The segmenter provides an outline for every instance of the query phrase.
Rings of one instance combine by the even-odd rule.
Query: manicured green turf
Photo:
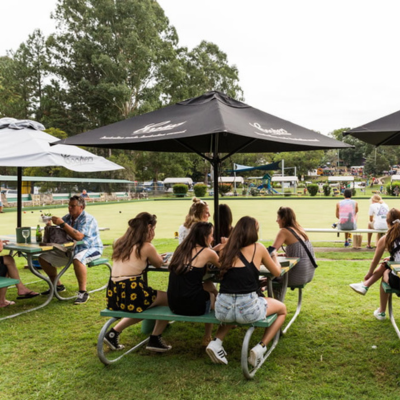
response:
[[[232,210],[235,223],[241,216],[248,215],[255,217],[260,222],[260,240],[272,240],[276,235],[278,228],[276,222],[276,212],[280,206],[288,206],[294,209],[300,224],[307,228],[330,228],[333,222],[336,222],[335,208],[338,198],[332,199],[317,198],[313,199],[293,199],[289,198],[273,199],[268,198],[260,199],[241,200],[226,198],[222,198],[219,202],[228,204]],[[96,217],[100,227],[110,227],[109,231],[100,232],[102,239],[106,242],[110,242],[124,233],[127,227],[128,220],[140,212],[147,211],[157,215],[158,221],[156,232],[156,238],[174,238],[174,234],[183,222],[191,204],[191,199],[174,201],[169,200],[161,201],[135,201],[110,204],[92,205],[87,205],[87,211]],[[1,215],[1,234],[14,232],[16,221],[16,212],[8,212]],[[368,213],[370,202],[366,198],[357,200],[359,204],[358,226],[364,228],[368,227]],[[33,210],[23,213],[23,225],[30,226],[37,225],[41,210]],[[312,241],[330,241],[339,240],[334,233],[313,233],[309,235]],[[67,211],[67,207],[54,209],[46,207],[46,212],[50,212],[54,215],[63,216]],[[389,207],[400,207],[399,201],[394,198],[386,200]],[[213,214],[213,202],[209,201],[211,212]],[[366,233],[362,239],[366,242]]]

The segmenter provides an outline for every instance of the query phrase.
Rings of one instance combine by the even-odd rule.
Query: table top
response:
[[[298,263],[300,259],[295,257],[291,257],[291,258],[279,256],[278,255],[278,259],[281,265],[281,276],[285,274],[286,273]],[[168,270],[168,266],[169,265],[165,264],[158,268],[155,267],[151,265],[147,266],[147,270],[152,271],[162,271],[167,272]],[[273,277],[273,275],[269,272],[267,268],[262,265],[260,269],[260,275],[266,276],[269,277]],[[207,272],[213,273],[212,269]],[[170,257],[169,257],[168,261],[172,258]],[[216,272],[219,269],[215,269]]]
[[[397,261],[390,262],[389,260],[388,264],[392,270],[396,272],[399,277],[400,277],[400,262],[395,262]]]
[[[28,244],[22,243],[9,242],[9,243],[3,245],[3,248],[6,250],[20,251],[24,253],[31,254],[44,252],[53,250],[55,248],[52,246],[40,246],[39,244],[33,243]],[[64,244],[62,245],[69,248],[75,244],[73,242],[69,242]]]

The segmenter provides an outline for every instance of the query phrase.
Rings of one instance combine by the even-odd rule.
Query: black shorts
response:
[[[389,284],[391,288],[396,290],[400,290],[400,278],[396,275],[395,275],[391,272],[389,272],[388,281],[389,279]]]
[[[0,276],[2,277],[6,277],[8,273],[8,269],[6,265],[4,264],[4,260],[3,256],[0,256]]]

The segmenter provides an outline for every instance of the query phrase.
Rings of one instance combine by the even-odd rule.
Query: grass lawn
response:
[[[265,399],[398,399],[400,382],[400,342],[389,320],[377,321],[372,314],[379,302],[379,287],[377,283],[364,298],[349,289],[349,283],[361,281],[366,272],[373,253],[365,251],[335,252],[324,253],[316,248],[317,257],[335,261],[319,261],[314,280],[305,287],[301,314],[253,380],[245,381],[240,368],[240,349],[245,330],[237,328],[227,337],[224,346],[228,353],[229,365],[213,365],[200,345],[204,328],[197,324],[175,323],[165,332],[164,339],[174,347],[168,354],[151,354],[143,349],[126,357],[115,365],[105,367],[96,356],[97,336],[106,319],[99,316],[99,311],[105,307],[105,292],[95,292],[85,306],[73,306],[71,302],[52,301],[46,308],[12,319],[0,322],[1,399],[137,399],[231,399],[242,398]],[[104,242],[109,243],[125,231],[127,220],[141,211],[148,211],[159,215],[155,244],[160,252],[173,250],[176,246],[173,234],[182,222],[190,205],[190,201],[148,201],[142,202],[88,206],[88,212],[96,216],[100,226],[107,226],[112,229],[101,233]],[[329,227],[334,220],[334,208],[337,200],[309,200],[276,199],[247,201],[227,200],[233,211],[235,220],[246,214],[254,216],[261,222],[262,237],[267,244],[276,234],[275,212],[280,205],[287,205],[294,208],[302,225],[306,227]],[[24,259],[17,259],[22,279],[33,290],[43,290],[46,286],[23,267]],[[140,326],[132,326],[121,335],[121,343],[132,345],[145,337],[140,331]],[[106,269],[89,269],[88,278],[90,289],[99,286],[106,281]],[[3,233],[13,233],[17,216],[12,211],[1,215]],[[1,309],[0,316],[30,307],[44,300],[40,298],[20,301],[12,309]],[[167,273],[150,273],[150,282],[155,288],[166,289]],[[334,244],[327,242],[337,239],[334,233],[312,238],[319,246],[342,247],[341,243]],[[366,227],[369,201],[358,199],[360,208],[359,225]],[[295,310],[297,293],[288,291],[286,299],[290,319]],[[64,282],[71,293],[77,288],[73,270],[68,270]],[[33,213],[27,211],[23,220],[25,225],[36,225],[39,214],[38,209]],[[16,288],[9,288],[8,299],[15,300]],[[53,215],[62,215],[65,209],[55,209]],[[398,309],[399,299],[394,298],[395,314]],[[111,247],[105,248],[105,256],[111,256]],[[389,207],[396,206],[396,201],[388,200]],[[256,331],[254,337],[261,337],[261,332]]]

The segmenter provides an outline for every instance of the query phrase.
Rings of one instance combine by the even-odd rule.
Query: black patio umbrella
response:
[[[378,119],[356,128],[347,131],[342,135],[351,135],[365,142],[376,146],[385,145],[400,145],[400,110],[394,113]]]
[[[300,151],[353,147],[259,110],[216,91],[210,91],[201,96],[180,102],[152,112],[134,117],[62,140],[59,143],[96,147],[165,152],[194,152],[210,162],[214,169],[214,201],[216,228],[216,237],[219,237],[218,217],[218,180],[220,163],[237,152],[250,153]]]

